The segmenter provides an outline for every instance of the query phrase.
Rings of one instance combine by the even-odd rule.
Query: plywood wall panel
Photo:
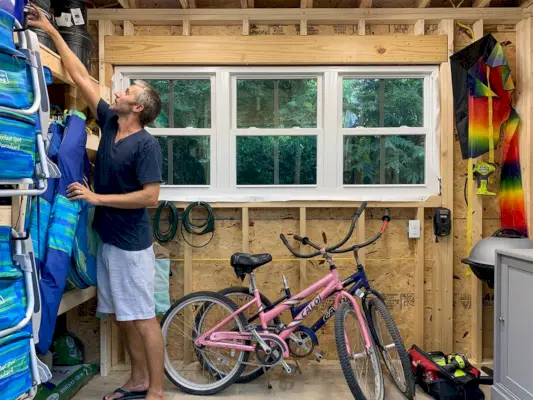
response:
[[[366,270],[372,284],[384,294],[407,345],[411,346],[414,336],[414,270],[416,262],[415,242],[407,238],[408,219],[415,218],[415,209],[393,209],[391,215],[393,219],[384,237],[366,251]],[[299,209],[249,209],[249,252],[270,252],[276,261],[257,270],[257,280],[260,288],[271,300],[279,297],[282,284],[281,277],[285,274],[294,294],[300,290],[300,262],[293,258],[278,238],[280,233],[299,233]],[[236,278],[228,260],[232,253],[242,250],[242,225],[239,209],[216,210],[216,234],[212,242],[203,249],[193,249],[193,290],[218,290],[231,285],[248,285],[248,279],[243,283]],[[467,173],[467,161],[462,159],[457,139],[454,143],[454,289],[454,351],[470,352],[469,334],[471,322],[470,271],[460,260],[466,256],[466,223],[467,207],[464,197],[464,186]],[[307,236],[316,242],[331,244],[339,241],[346,234],[354,209],[312,209],[307,209]],[[432,224],[432,210],[427,209],[425,214],[424,271],[424,343],[416,343],[429,350],[440,350],[433,347],[433,274],[436,248]],[[183,295],[184,268],[183,257],[184,244],[179,231],[174,241],[163,245],[171,251],[171,299],[175,300]],[[493,291],[483,285],[483,346],[484,358],[492,358],[493,310]],[[491,32],[503,46],[514,76],[516,71],[515,28],[508,25],[485,26],[485,32]],[[500,227],[498,197],[483,197],[483,236],[488,236]],[[299,35],[299,25],[258,25],[250,24],[250,35]],[[315,25],[309,24],[308,35],[357,35],[357,25]],[[198,26],[192,25],[191,35],[230,36],[242,34],[242,26]],[[366,35],[413,35],[413,25],[374,25],[366,24]],[[333,320],[319,333],[320,347],[325,357],[333,359],[337,357],[333,335]],[[158,35],[167,36],[182,34],[182,26],[135,26],[135,35],[142,36]],[[307,262],[307,280],[310,284],[327,274],[329,268],[318,258]],[[367,209],[366,239],[375,234],[381,225],[382,209]],[[346,277],[357,268],[350,253],[336,256],[340,277]],[[472,42],[466,30],[456,26],[454,49],[457,51]],[[304,322],[310,326],[327,308],[327,303],[312,313]],[[491,176],[490,187],[494,192],[498,190],[500,171]],[[425,35],[437,35],[437,25],[425,25]],[[495,153],[497,166],[500,161],[501,147]],[[348,0],[317,0],[340,4]],[[194,238],[195,244],[202,243],[205,238]],[[351,243],[359,240],[355,234]],[[288,322],[287,315],[282,318]]]

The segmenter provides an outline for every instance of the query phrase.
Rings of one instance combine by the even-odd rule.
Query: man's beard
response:
[[[132,108],[134,108],[129,104],[121,104],[114,102],[111,106],[111,108],[116,114],[121,116],[130,114],[132,112]]]

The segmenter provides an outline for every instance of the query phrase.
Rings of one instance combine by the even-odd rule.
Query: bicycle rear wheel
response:
[[[384,387],[383,378],[377,348],[373,341],[365,319],[361,321],[358,320],[355,310],[350,302],[342,302],[335,315],[335,339],[340,362],[343,373],[349,388],[355,399],[360,400],[384,400]],[[371,343],[369,349],[365,344],[363,332],[368,332],[369,339]]]
[[[383,359],[386,367],[398,388],[406,398],[413,399],[415,394],[415,379],[411,368],[409,355],[404,345],[402,338],[396,325],[384,303],[377,297],[371,297],[368,302],[369,319],[369,323],[376,336],[375,340],[378,344]]]
[[[243,371],[250,355],[248,351],[215,347],[198,348],[194,344],[195,339],[215,326],[238,309],[236,305],[228,298],[216,292],[196,292],[188,295],[173,304],[166,314],[161,323],[165,347],[164,363],[165,373],[171,382],[184,392],[199,395],[212,395],[225,389],[235,382]],[[242,313],[235,316],[221,329],[225,331],[245,331],[246,321]],[[202,313],[200,326],[196,323],[198,313]],[[249,344],[244,340],[234,340],[240,344]],[[202,354],[199,358],[202,362],[197,359],[198,354]]]

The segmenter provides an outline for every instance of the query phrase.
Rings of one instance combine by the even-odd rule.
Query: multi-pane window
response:
[[[156,120],[150,125],[160,144],[163,155],[163,185],[210,185],[211,163],[212,93],[211,94],[212,84],[211,79],[145,79],[158,92],[162,101],[162,111]]]
[[[316,185],[317,181],[318,89],[317,78],[292,78],[248,79],[237,76],[233,80],[235,87],[235,115],[232,132],[236,137],[236,185]]]
[[[161,96],[163,109],[157,120],[147,128],[159,141],[163,154],[163,176],[162,199],[175,200],[237,201],[300,200],[420,200],[439,193],[438,104],[437,91],[438,67],[212,67],[120,67],[115,70],[120,83],[116,90],[124,89],[136,79],[143,79],[149,82]]]
[[[424,129],[424,78],[357,78],[343,77],[342,82],[342,104],[343,164],[343,184],[348,185],[412,185],[425,183],[425,138],[428,131]],[[411,128],[422,128],[417,130]]]

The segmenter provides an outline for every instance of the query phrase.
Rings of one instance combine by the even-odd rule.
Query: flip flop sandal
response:
[[[127,391],[121,388],[117,388],[113,393],[108,395],[110,396],[115,393],[121,394],[124,397],[121,397],[115,400],[123,400],[121,399],[128,400],[141,399],[145,399],[148,392],[147,390],[145,391]],[[107,395],[103,397],[103,400],[106,400]]]

